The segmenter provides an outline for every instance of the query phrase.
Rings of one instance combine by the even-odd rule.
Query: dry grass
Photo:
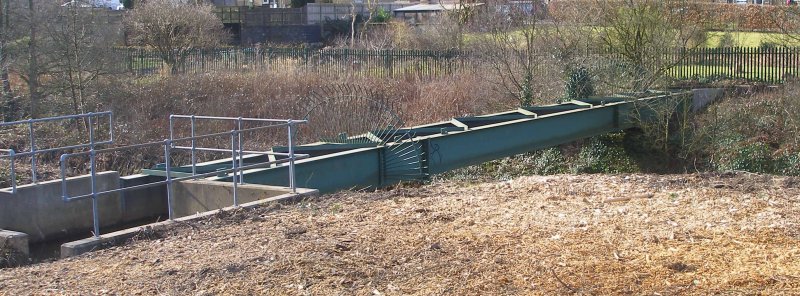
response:
[[[82,294],[182,295],[186,294],[293,295],[408,295],[633,294],[800,294],[800,223],[800,184],[797,179],[741,174],[717,176],[697,175],[601,175],[525,177],[506,182],[482,183],[448,183],[370,193],[340,193],[301,203],[222,214],[212,219],[174,228],[157,239],[144,239],[122,246],[71,259],[20,268],[0,270],[0,294]]]

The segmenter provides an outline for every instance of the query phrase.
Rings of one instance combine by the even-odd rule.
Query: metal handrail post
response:
[[[90,116],[88,118],[88,127],[90,146],[90,150],[94,150],[94,140],[93,121],[91,115],[93,113],[89,113]]]
[[[10,164],[10,168],[11,172],[10,173],[12,188],[12,194],[16,193],[16,183],[15,162],[15,152],[13,149],[9,149]]]
[[[114,130],[113,123],[113,112],[110,112],[109,115],[109,132],[110,140],[113,144],[114,137],[113,128]]]
[[[241,155],[243,150],[243,136],[241,131],[242,129],[242,117],[237,118],[237,130],[239,130],[238,137],[238,141],[239,159],[239,167],[243,167],[243,156]],[[244,179],[243,171],[239,171],[239,183],[242,184],[244,183],[243,179]]]
[[[191,138],[192,136],[191,145],[191,162],[192,174],[193,176],[197,174],[196,171],[196,148],[195,129],[195,125],[196,121],[194,115],[192,115],[191,118]],[[172,114],[171,117],[172,119]]]
[[[169,118],[169,139],[170,141],[174,140],[173,119],[173,115],[170,115]]]
[[[67,202],[69,201],[68,192],[67,194],[66,172],[66,160],[69,158],[70,154],[62,154],[60,157],[61,182],[62,194],[62,201]]]
[[[237,161],[236,144],[237,132],[232,130],[231,135],[231,144],[232,166],[232,180],[233,188],[232,192],[233,196],[233,207],[239,207],[238,201],[237,188]]]
[[[293,126],[294,124],[291,118],[288,122],[287,131],[288,129],[288,140],[289,160],[290,158],[289,165],[289,183],[292,193],[296,193],[295,175],[294,170],[295,172],[295,158],[293,144]]]
[[[94,236],[99,238],[100,234],[99,214],[98,203],[98,199],[96,187],[96,167],[95,169],[96,161],[96,154],[93,148],[90,152],[90,166],[91,176],[90,180],[91,184],[92,200],[92,211],[94,230]]]
[[[172,186],[171,167],[170,163],[171,147],[172,143],[171,140],[165,140],[164,143],[165,162],[166,178],[167,194],[167,198],[168,214],[169,220],[174,220],[174,216],[172,196]]]
[[[37,182],[36,169],[36,149],[34,132],[33,121],[34,120],[30,119],[28,121],[29,127],[29,131],[31,144],[31,153],[32,151],[31,160],[32,182],[35,183]]]

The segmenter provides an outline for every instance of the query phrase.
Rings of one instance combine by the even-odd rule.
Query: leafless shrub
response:
[[[150,47],[157,52],[162,61],[170,67],[172,73],[178,73],[182,67],[189,53],[200,48],[211,48],[222,44],[229,37],[224,30],[222,22],[213,12],[213,6],[208,4],[189,4],[182,1],[164,0],[149,0],[139,7],[132,11],[125,21],[128,30],[132,36],[131,40],[140,45]]]

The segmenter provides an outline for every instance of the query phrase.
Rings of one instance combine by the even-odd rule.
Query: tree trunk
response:
[[[5,121],[13,120],[11,114],[13,111],[13,93],[10,85],[7,62],[6,39],[8,38],[9,22],[8,18],[9,0],[0,0],[0,79],[2,82],[2,107],[2,114]]]
[[[357,16],[355,12],[355,0],[354,0],[350,2],[351,6],[351,13],[350,34],[350,47],[354,49],[355,41],[355,30],[356,16]]]
[[[28,0],[29,19],[30,35],[30,40],[28,46],[29,61],[28,66],[28,84],[30,99],[30,118],[36,118],[39,114],[39,104],[42,96],[40,92],[38,56],[38,38],[37,34],[38,25],[36,21],[36,9],[34,5],[34,0]]]

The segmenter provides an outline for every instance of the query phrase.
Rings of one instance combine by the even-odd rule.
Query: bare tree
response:
[[[192,51],[204,48],[212,48],[223,44],[228,38],[228,34],[224,29],[222,22],[213,12],[213,6],[206,4],[190,4],[178,1],[168,0],[149,0],[131,12],[125,21],[127,29],[132,36],[132,42],[147,47],[155,51],[162,60],[171,70],[172,74],[179,73],[185,64],[186,59]]]
[[[113,45],[116,41],[121,40],[118,36],[120,28],[109,23],[106,17],[107,12],[103,10],[85,9],[77,7],[67,7],[58,10],[53,19],[45,24],[47,38],[52,41],[51,50],[51,55],[55,56],[54,63],[54,68],[51,74],[57,78],[53,85],[72,99],[72,112],[77,113],[87,112],[87,90],[103,75],[114,73]]]
[[[667,1],[653,0],[627,0],[621,1],[601,0],[596,3],[601,8],[599,25],[593,27],[594,33],[598,37],[601,47],[615,59],[621,58],[621,68],[618,62],[614,67],[622,70],[617,77],[622,77],[625,81],[629,81],[627,88],[634,91],[643,91],[656,84],[666,76],[667,71],[675,66],[685,58],[686,49],[690,47],[693,40],[697,47],[701,44],[696,38],[698,32],[707,30],[704,24],[687,20],[688,7],[686,2],[682,0],[671,0]]]
[[[41,102],[47,95],[47,90],[43,87],[42,78],[49,72],[52,60],[48,52],[49,41],[41,36],[42,27],[49,19],[55,9],[60,7],[54,2],[38,0],[29,0],[27,1],[13,1],[7,6],[7,21],[15,25],[7,27],[4,33],[11,42],[6,44],[5,49],[7,54],[6,58],[12,57],[6,63],[9,68],[13,68],[15,73],[26,83],[28,90],[29,105],[28,112],[31,117],[37,117],[41,115]]]
[[[784,44],[790,44],[795,45],[800,44],[800,6],[796,5],[788,5],[786,6],[781,6],[773,10],[773,13],[767,14],[769,18],[769,22],[775,27],[779,29],[783,34],[779,34],[773,35],[777,42]]]
[[[39,114],[39,104],[43,96],[40,90],[39,75],[40,75],[39,60],[39,41],[38,30],[39,24],[35,23],[37,19],[37,10],[35,0],[28,0],[28,15],[30,22],[28,22],[29,31],[28,50],[28,75],[26,81],[28,83],[30,99],[30,116],[36,118]]]
[[[478,71],[489,81],[497,85],[507,93],[519,100],[520,105],[526,106],[541,103],[537,98],[552,97],[555,89],[562,90],[564,73],[573,63],[579,48],[587,44],[585,31],[579,23],[572,22],[583,18],[548,18],[546,7],[542,1],[533,1],[527,7],[525,2],[503,1],[491,3],[484,13],[478,15],[472,23],[472,29],[480,33],[475,35],[471,48],[480,58],[481,66]]]
[[[0,0],[0,80],[2,80],[2,96],[3,100],[2,105],[4,120],[10,120],[9,115],[10,107],[14,96],[10,84],[8,61],[8,50],[6,45],[9,40],[10,31],[9,8],[10,10],[9,0]]]

